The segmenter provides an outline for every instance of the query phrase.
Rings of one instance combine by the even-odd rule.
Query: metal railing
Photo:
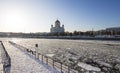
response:
[[[38,53],[39,57],[37,58],[40,60],[44,63],[56,69],[61,73],[78,73],[78,71],[71,68],[71,66],[67,65],[65,65],[61,62],[56,59],[52,58],[40,53]],[[32,50],[27,48],[23,46],[10,41],[8,42],[10,43],[16,47],[22,50],[23,51],[25,51],[34,56],[36,55],[36,51],[32,51]]]

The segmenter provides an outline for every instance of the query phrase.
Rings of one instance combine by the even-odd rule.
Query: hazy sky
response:
[[[57,18],[62,22],[60,23],[65,25],[66,32],[67,31],[72,31],[77,30],[82,31],[91,30],[93,27],[95,31],[96,30],[103,29],[109,27],[120,27],[120,0],[0,0],[0,32],[49,32],[50,30],[51,24],[55,24],[54,23]]]

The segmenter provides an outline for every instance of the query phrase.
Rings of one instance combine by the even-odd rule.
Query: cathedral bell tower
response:
[[[60,22],[61,21],[57,20],[55,22],[55,27],[60,27]]]

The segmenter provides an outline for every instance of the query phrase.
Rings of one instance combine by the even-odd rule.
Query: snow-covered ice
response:
[[[79,66],[84,69],[90,71],[96,71],[100,72],[101,71],[100,68],[94,67],[90,65],[80,62],[79,61],[78,66]]]
[[[53,58],[57,59],[62,62],[66,65],[68,65],[69,61],[70,61],[70,62],[75,69],[80,70],[77,67],[79,62],[84,62],[82,63],[88,64],[94,67],[100,68],[101,70],[101,72],[108,72],[108,73],[112,72],[116,73],[120,73],[120,41],[109,41],[105,40],[107,41],[97,40],[72,40],[56,39],[32,39],[28,38],[28,39],[15,38],[11,38],[3,39],[2,37],[2,40],[9,40],[14,42],[20,45],[30,49],[33,50],[35,50],[35,44],[38,44],[39,49],[39,53],[46,55],[53,54],[55,54],[50,56],[52,57],[53,55]],[[83,69],[82,73],[84,71]],[[111,67],[112,65],[112,69]]]
[[[8,52],[9,56],[10,54],[11,60],[11,73],[58,73],[58,71],[47,65],[36,59],[32,56],[31,56],[25,52],[23,52],[17,48],[16,48],[7,42],[4,42],[5,47]]]
[[[56,54],[46,54],[46,56],[51,57],[52,57]]]

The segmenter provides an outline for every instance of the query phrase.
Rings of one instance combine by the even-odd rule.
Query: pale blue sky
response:
[[[93,27],[95,31],[96,30],[103,29],[109,27],[120,27],[120,0],[0,0],[0,31],[3,32],[49,32],[50,30],[51,24],[55,24],[54,23],[57,18],[62,22],[60,23],[65,25],[66,32],[67,31],[72,31],[76,30],[81,31],[92,30]]]

